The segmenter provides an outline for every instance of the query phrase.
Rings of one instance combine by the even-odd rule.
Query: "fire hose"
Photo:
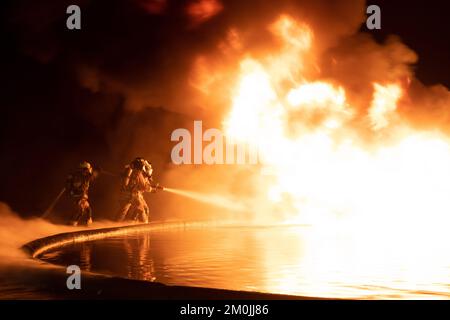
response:
[[[60,192],[47,209],[43,214],[41,217],[41,218],[45,218],[50,214],[54,207],[66,190],[66,188],[63,188]]]

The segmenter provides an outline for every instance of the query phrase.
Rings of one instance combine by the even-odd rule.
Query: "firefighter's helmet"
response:
[[[138,157],[134,159],[131,164],[132,169],[139,170],[144,170],[145,164],[145,159],[141,158],[142,157]]]
[[[144,158],[138,157],[133,160],[131,164],[132,169],[136,170],[140,170],[147,174],[149,176],[151,176],[153,171],[151,164],[146,160]]]
[[[80,163],[79,168],[83,171],[85,171],[89,173],[90,174],[94,173],[93,172],[93,169],[91,164],[89,162],[85,161],[84,161]]]

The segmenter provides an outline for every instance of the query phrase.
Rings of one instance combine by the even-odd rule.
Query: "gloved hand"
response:
[[[160,186],[160,184],[158,183],[155,185],[151,187],[155,190],[155,192],[158,190],[164,190],[164,187]]]
[[[92,165],[93,171],[92,176],[94,177],[92,178],[97,178],[101,173],[102,175],[103,169],[98,165],[94,165],[96,164]]]

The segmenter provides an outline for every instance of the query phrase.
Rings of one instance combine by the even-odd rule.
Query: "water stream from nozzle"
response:
[[[235,211],[245,211],[248,209],[244,205],[240,204],[233,200],[220,195],[212,194],[205,194],[197,192],[190,191],[171,188],[164,187],[163,190],[168,192],[182,196],[201,202],[205,203],[224,208]]]

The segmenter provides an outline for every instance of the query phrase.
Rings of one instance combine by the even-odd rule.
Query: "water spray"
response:
[[[231,199],[219,195],[211,194],[204,194],[196,192],[171,188],[164,187],[163,190],[168,192],[182,196],[201,202],[224,208],[235,211],[241,211],[239,212],[247,211],[247,209],[244,205],[237,203]]]

